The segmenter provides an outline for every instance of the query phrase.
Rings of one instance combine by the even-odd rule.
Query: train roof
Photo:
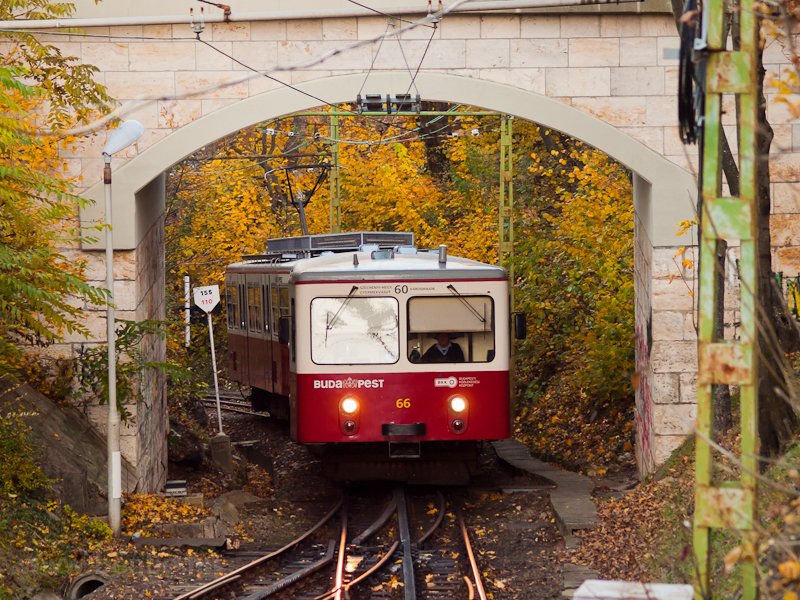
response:
[[[333,279],[383,279],[394,280],[401,276],[408,279],[428,279],[432,280],[451,279],[507,279],[507,272],[500,267],[459,257],[447,256],[445,263],[439,263],[439,251],[417,251],[413,253],[403,253],[377,250],[326,255],[298,261],[292,271],[291,281],[319,281]]]
[[[324,236],[303,236],[299,238],[290,238],[268,246],[268,251],[278,247],[282,250],[262,255],[246,257],[244,261],[230,265],[228,269],[238,272],[254,272],[261,271],[290,273],[290,279],[295,282],[341,280],[397,280],[400,276],[405,279],[439,280],[446,279],[478,279],[507,280],[507,271],[501,267],[454,256],[448,256],[446,249],[419,250],[412,246],[402,246],[387,247],[390,242],[414,241],[412,234],[400,234],[392,232],[358,232],[354,234],[328,234]],[[344,247],[344,240],[354,241],[357,235],[374,243],[363,244],[357,249],[346,247],[316,251],[310,248],[317,241],[309,238],[323,238],[324,245],[329,248],[337,242],[331,239],[340,235]],[[378,241],[379,234],[384,234],[384,238]]]

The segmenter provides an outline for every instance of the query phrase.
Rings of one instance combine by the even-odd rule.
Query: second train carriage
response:
[[[230,265],[225,276],[228,329],[227,377],[251,387],[254,405],[289,419],[293,440],[322,447],[339,472],[333,475],[343,479],[378,478],[411,479],[433,463],[447,470],[453,461],[475,456],[478,442],[510,436],[510,318],[508,276],[503,268],[449,255],[444,247],[434,251],[416,250],[411,233],[359,232],[268,240],[267,253]],[[448,342],[457,345],[461,353],[434,356],[437,362],[427,362],[435,344]],[[358,465],[374,465],[358,476]]]

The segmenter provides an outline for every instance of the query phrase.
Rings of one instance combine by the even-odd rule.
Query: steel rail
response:
[[[417,542],[418,545],[422,545],[434,532],[441,524],[445,513],[445,499],[443,494],[440,491],[436,491],[439,501],[439,509],[437,518],[429,529],[421,536]]]
[[[393,555],[401,543],[396,540],[383,556],[371,567],[351,581],[338,587],[315,597],[314,600],[330,600],[336,596],[337,592],[343,591],[346,599],[349,597],[349,590],[374,573],[382,567]]]
[[[276,557],[297,545],[306,539],[314,533],[332,518],[345,502],[343,496],[330,511],[311,528],[294,540],[290,542],[281,548],[265,555],[195,589],[175,597],[174,600],[193,600],[204,596],[213,590],[221,586],[232,582],[239,579],[243,573]]]
[[[378,570],[392,557],[400,545],[400,541],[396,540],[392,545],[376,564],[348,583],[343,586],[346,598],[351,587],[354,587]]]
[[[335,540],[330,540],[326,553],[323,557],[311,564],[299,570],[292,573],[278,581],[268,586],[261,589],[257,589],[241,600],[262,600],[288,587],[321,569],[332,561],[335,553]]]
[[[342,596],[341,592],[344,575],[344,569],[347,538],[347,506],[345,505],[342,516],[340,539],[339,544],[338,557],[335,575],[334,583],[336,591],[334,595],[334,600],[341,600]]]
[[[412,543],[410,533],[405,489],[399,486],[395,491],[395,499],[397,506],[398,526],[398,530],[400,541],[403,547],[403,576],[404,600],[416,600],[416,586],[412,550]]]
[[[333,589],[318,596],[313,600],[330,600],[334,598],[340,598],[343,591],[346,599],[350,589],[368,577],[382,567],[393,555],[399,546],[400,542],[396,540],[383,556],[371,567],[357,577],[347,583],[343,583],[343,578],[339,579],[337,574],[337,583]],[[360,534],[351,540],[351,544],[357,545],[362,543],[380,529],[397,509],[397,503],[393,499],[386,507],[376,520]]]
[[[386,522],[396,510],[397,504],[393,499],[387,506],[378,518],[360,534],[351,540],[351,544],[358,545],[362,543],[371,536],[378,530],[385,525]]]
[[[463,578],[467,586],[468,590],[468,600],[474,600],[475,592],[474,584],[472,582],[467,576],[464,576]]]
[[[228,400],[222,400],[221,398],[220,403],[224,405],[240,407],[246,408],[252,405],[248,402]],[[216,400],[213,398],[204,398],[202,401],[206,403],[212,402],[216,404]]]
[[[457,510],[457,516],[468,558],[474,579],[474,584],[480,600],[488,600],[482,583],[480,571],[477,564],[464,520],[460,510]]]
[[[270,414],[265,412],[261,412],[250,410],[246,410],[223,405],[219,408],[224,411],[232,412],[249,415],[258,416],[264,418],[271,418]],[[206,403],[206,401],[203,402]]]
[[[233,392],[222,390],[219,391],[220,398],[232,399],[237,398],[244,400],[246,400],[245,396],[240,392]],[[207,390],[203,394],[204,398],[216,399],[216,395],[213,389]]]

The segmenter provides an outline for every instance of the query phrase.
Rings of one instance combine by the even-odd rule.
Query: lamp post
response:
[[[111,185],[112,181],[111,160],[112,155],[125,149],[138,140],[145,128],[138,121],[130,120],[124,122],[111,133],[102,151],[104,162],[105,222],[106,285],[109,295],[107,310],[108,370],[108,424],[107,439],[109,524],[115,536],[120,534],[121,488],[120,420],[117,405],[115,313],[113,287],[114,280],[113,269],[112,197]]]

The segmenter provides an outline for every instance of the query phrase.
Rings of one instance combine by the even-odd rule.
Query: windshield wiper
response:
[[[354,285],[347,296],[342,302],[341,306],[326,325],[326,331],[331,330],[339,318],[340,315],[346,306],[353,297],[358,288],[359,287]]]
[[[479,313],[466,299],[461,293],[457,291],[455,287],[451,283],[447,287],[472,313],[481,323],[486,324],[486,318]]]

